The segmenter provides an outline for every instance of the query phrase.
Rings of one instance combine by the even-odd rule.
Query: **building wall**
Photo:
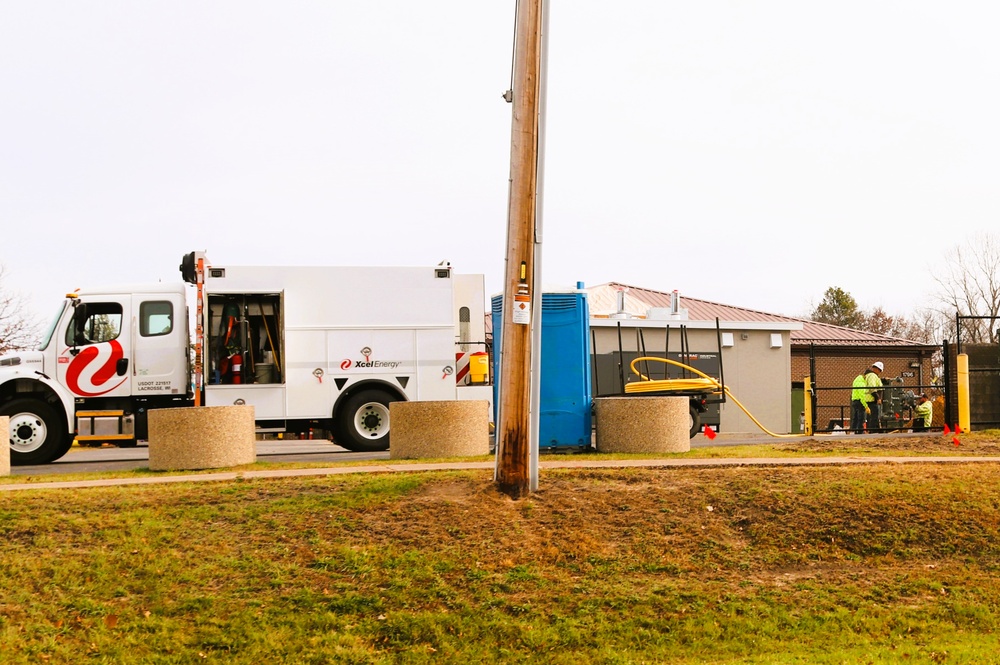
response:
[[[791,432],[791,408],[790,385],[788,379],[791,365],[788,332],[754,331],[734,331],[734,347],[722,349],[726,384],[735,398],[762,424],[773,433],[784,434]],[[744,412],[735,401],[729,400],[722,408],[722,423],[724,432],[760,432],[760,428]],[[772,347],[772,335],[780,335],[781,347]],[[731,374],[731,367],[736,371]]]
[[[789,331],[741,330],[722,327],[722,333],[731,333],[733,346],[722,347],[722,378],[732,394],[767,429],[778,434],[789,433],[791,425],[790,387],[789,378],[791,370]],[[644,350],[651,356],[662,355],[666,335],[664,321],[622,320],[621,349],[626,353]],[[762,433],[760,429],[731,397],[720,406],[720,431],[727,433]],[[716,328],[687,328],[688,350],[692,353],[718,353],[719,345]],[[606,321],[591,326],[596,352],[601,353],[619,349],[618,329],[614,321]],[[675,325],[670,331],[670,352],[680,351],[680,327]],[[777,335],[781,344],[772,348],[772,335]],[[642,341],[637,340],[636,328],[642,329]]]

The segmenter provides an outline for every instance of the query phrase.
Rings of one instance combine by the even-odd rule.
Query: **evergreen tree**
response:
[[[852,328],[860,329],[864,322],[865,316],[859,309],[856,301],[849,293],[838,287],[831,287],[826,290],[822,301],[813,311],[810,318],[814,321]]]

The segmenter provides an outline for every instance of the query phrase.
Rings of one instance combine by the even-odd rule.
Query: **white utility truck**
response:
[[[147,411],[159,408],[252,404],[259,432],[304,432],[314,428],[330,430],[337,444],[354,451],[387,450],[389,443],[389,403],[400,400],[492,399],[487,377],[480,375],[470,382],[467,357],[482,354],[485,343],[485,299],[483,275],[456,275],[448,264],[429,267],[211,267],[201,251],[185,255],[180,268],[185,281],[196,287],[193,337],[189,329],[188,288],[182,282],[79,291],[68,295],[37,349],[0,356],[0,416],[9,416],[12,465],[48,463],[65,455],[75,438],[81,441],[112,441],[127,447],[147,437]]]

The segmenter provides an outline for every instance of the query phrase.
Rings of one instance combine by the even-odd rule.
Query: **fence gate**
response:
[[[970,425],[973,430],[982,429],[991,429],[1000,427],[1000,345],[996,341],[984,343],[965,343],[961,341],[963,328],[987,319],[992,325],[993,317],[967,316],[958,315],[956,319],[957,340],[955,344],[946,343],[945,364],[945,375],[950,395],[957,395],[957,354],[964,354],[968,355],[969,377]],[[946,408],[947,420],[948,424],[958,424],[958,399],[950,399]]]

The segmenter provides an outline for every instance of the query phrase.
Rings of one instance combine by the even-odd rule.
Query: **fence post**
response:
[[[966,432],[970,431],[971,425],[969,391],[969,360],[967,354],[958,354],[957,358],[958,398],[958,426],[962,432]]]
[[[811,376],[806,376],[804,380],[804,407],[805,417],[804,434],[808,436],[813,436],[813,413]]]

